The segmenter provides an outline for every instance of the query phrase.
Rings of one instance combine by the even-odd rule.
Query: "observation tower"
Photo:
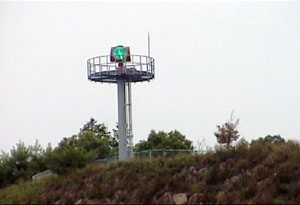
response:
[[[119,160],[127,160],[133,157],[133,147],[132,114],[131,83],[149,81],[154,78],[154,59],[150,57],[149,46],[148,49],[148,56],[138,55],[130,55],[130,48],[120,45],[111,48],[110,55],[99,56],[91,58],[87,60],[87,68],[88,80],[104,83],[117,83],[118,109],[118,126],[119,148]]]

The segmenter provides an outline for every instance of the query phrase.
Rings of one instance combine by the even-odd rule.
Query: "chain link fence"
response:
[[[134,158],[137,159],[147,159],[151,160],[151,159],[160,157],[161,158],[169,158],[174,157],[180,155],[200,154],[205,153],[205,151],[202,151],[200,152],[196,150],[189,150],[163,149],[155,149],[151,150],[147,150],[138,152],[134,152]],[[46,176],[55,175],[57,175],[50,170],[46,170],[46,171],[38,173],[31,178],[34,180],[38,180]],[[110,157],[96,160],[96,163],[108,163],[116,161],[118,161],[118,156],[113,156],[115,157]]]
[[[177,149],[179,150],[173,149],[154,149],[152,150],[147,150],[138,152],[134,152],[134,158],[137,159],[147,159],[151,160],[151,159],[159,157],[164,158],[169,158],[174,157],[180,155],[199,154],[203,153],[205,152],[200,152],[196,150],[187,150]],[[113,156],[115,157],[112,157],[101,159],[96,160],[96,162],[101,163],[106,163],[119,160],[118,159],[118,156]]]

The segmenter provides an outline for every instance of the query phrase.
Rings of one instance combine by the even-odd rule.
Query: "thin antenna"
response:
[[[148,32],[148,57],[150,57],[150,32]]]

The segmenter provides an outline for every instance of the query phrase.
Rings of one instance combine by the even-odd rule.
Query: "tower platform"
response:
[[[88,79],[92,81],[106,83],[117,83],[118,79],[123,79],[127,82],[136,82],[149,81],[154,78],[154,59],[150,57],[146,56],[138,55],[130,55],[131,61],[129,62],[118,63],[118,62],[110,62],[110,55],[105,56],[99,56],[89,59],[88,59],[87,63]]]

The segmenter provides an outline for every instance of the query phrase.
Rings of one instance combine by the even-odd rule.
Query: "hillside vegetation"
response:
[[[234,147],[220,147],[213,151],[198,155],[184,155],[166,159],[158,158],[151,160],[134,160],[126,162],[103,164],[90,164],[81,169],[76,169],[61,175],[48,177],[38,181],[15,184],[0,190],[0,203],[74,203],[78,204],[95,203],[157,203],[161,204],[172,203],[184,203],[188,204],[199,203],[278,203],[282,204],[291,203],[300,203],[300,145],[291,141],[284,142],[275,137],[268,136],[248,143],[242,140]]]
[[[104,124],[98,123],[92,117],[80,130],[79,134],[75,134],[68,138],[64,138],[59,142],[58,146],[53,149],[50,143],[46,149],[43,149],[37,140],[34,146],[31,145],[27,146],[21,141],[14,146],[11,150],[10,153],[0,152],[0,189],[21,181],[31,180],[34,175],[43,171],[50,170],[58,174],[63,174],[75,168],[83,168],[88,164],[96,161],[96,159],[101,159],[105,161],[105,159],[115,157],[118,152],[118,137],[117,130],[113,129],[113,135],[109,132],[107,127]],[[134,148],[135,153],[152,149],[182,149],[191,151],[195,148],[192,145],[192,141],[188,140],[183,134],[176,130],[168,132],[151,130],[147,140],[143,140],[136,144]]]

